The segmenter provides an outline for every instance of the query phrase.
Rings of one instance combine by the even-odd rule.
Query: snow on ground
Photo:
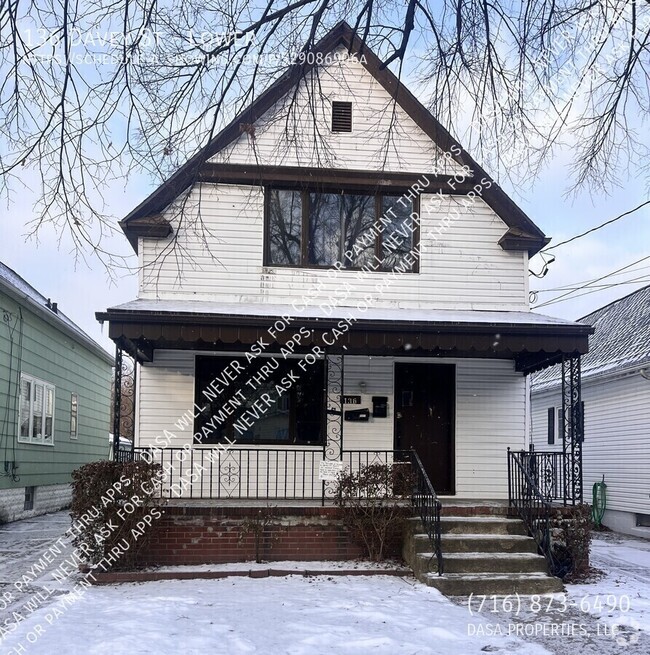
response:
[[[171,581],[90,588],[82,598],[56,619],[52,605],[37,612],[20,626],[20,633],[9,636],[2,644],[2,655],[13,654],[20,643],[26,646],[26,655],[51,655],[55,653],[94,655],[139,654],[236,655],[254,653],[261,655],[310,655],[371,653],[381,655],[482,655],[485,651],[529,655],[544,655],[550,651],[512,637],[478,637],[468,635],[468,612],[451,603],[438,592],[415,582],[386,576],[325,578],[291,576],[284,578],[232,578],[196,581]],[[27,643],[27,636],[38,631],[39,624],[43,634],[32,644]]]
[[[62,534],[70,520],[62,513],[0,526],[0,597],[11,590],[14,599],[0,614],[0,655],[104,655],[139,654],[174,655],[234,654],[281,655],[373,654],[384,655],[479,655],[486,652],[520,655],[648,655],[650,651],[650,541],[608,533],[595,535],[592,547],[592,564],[604,572],[589,584],[567,585],[567,595],[545,596],[537,606],[530,597],[511,598],[512,609],[500,598],[477,611],[477,599],[472,599],[472,613],[466,599],[451,600],[411,579],[388,576],[294,576],[256,579],[236,577],[212,580],[164,581],[74,589],[81,577],[77,574],[59,584],[51,573],[66,551],[42,572],[31,569],[46,548]],[[365,568],[360,562],[319,563],[305,562],[278,562],[264,565],[244,564],[197,567],[208,570],[272,568],[276,569]],[[13,609],[25,617],[11,631],[6,627]],[[19,594],[13,581],[26,573],[30,584]],[[30,609],[24,603],[40,590],[40,601]]]

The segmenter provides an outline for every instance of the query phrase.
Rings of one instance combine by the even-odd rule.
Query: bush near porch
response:
[[[337,505],[341,508],[343,521],[350,531],[353,540],[363,547],[366,556],[373,561],[381,561],[386,557],[399,558],[401,553],[405,520],[412,515],[410,500],[415,481],[414,475],[410,465],[398,463],[391,464],[372,464],[361,467],[358,472],[349,472],[342,474],[339,478],[336,499]]]
[[[142,519],[153,514],[160,515],[160,510],[156,509],[161,503],[158,493],[161,466],[143,461],[128,462],[98,461],[87,464],[72,472],[72,493],[71,516],[73,523],[73,545],[86,555],[89,564],[101,563],[104,568],[123,569],[132,568],[151,535],[151,526]],[[119,557],[110,557],[114,548],[119,548]]]
[[[557,508],[551,516],[551,527],[553,555],[566,572],[561,577],[566,582],[578,582],[583,580],[591,573],[589,557],[593,524],[591,517],[591,507],[587,504],[579,504],[572,507]]]

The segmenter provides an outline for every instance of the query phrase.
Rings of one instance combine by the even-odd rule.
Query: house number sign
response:
[[[344,396],[343,397],[343,402],[344,404],[353,405],[357,405],[361,404],[361,396],[359,395],[346,395]]]

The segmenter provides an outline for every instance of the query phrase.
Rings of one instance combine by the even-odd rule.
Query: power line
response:
[[[650,259],[650,254],[638,260],[595,279],[594,280],[575,289],[567,292],[557,297],[536,306],[536,309],[558,302],[562,299],[572,295],[578,291],[591,287],[595,283],[601,281],[610,277],[621,271],[628,269],[643,261]]]
[[[589,288],[584,292],[562,300],[556,300],[559,302],[563,302],[567,300],[573,300],[590,294],[595,293],[606,290],[612,288],[625,285],[646,282],[650,282],[650,279],[640,279],[636,282],[632,280],[627,282],[613,283],[609,285],[602,285],[597,288]],[[554,304],[556,301],[553,300],[543,304]]]
[[[574,290],[580,290],[584,285],[593,283],[595,279],[590,279],[586,280],[578,281],[568,285],[545,289],[537,289],[531,290],[538,294],[541,293],[545,293]],[[640,272],[647,269],[650,269],[650,266],[644,266],[633,270],[625,271],[625,274]],[[611,274],[611,277],[624,274],[623,272],[617,274],[615,273]],[[650,275],[645,273],[642,275]],[[603,286],[609,286],[608,284]]]
[[[582,233],[568,239],[557,244],[546,247],[540,252],[548,252],[548,251],[559,247],[583,237],[617,221],[624,217],[637,211],[646,205],[650,204],[650,200],[647,200],[638,206],[615,217]]]

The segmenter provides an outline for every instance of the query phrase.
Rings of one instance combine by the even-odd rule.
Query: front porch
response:
[[[523,519],[527,532],[538,537],[540,521],[552,502],[580,503],[582,494],[579,356],[586,351],[590,327],[522,312],[438,312],[366,310],[352,320],[349,310],[340,309],[341,315],[291,317],[289,306],[265,316],[247,314],[229,315],[219,306],[185,302],[183,311],[154,311],[138,300],[99,317],[110,320],[110,336],[116,341],[118,362],[130,355],[137,361],[135,445],[117,456],[158,462],[165,472],[161,495],[174,501],[174,515],[270,510],[289,516],[297,510],[332,513],[338,474],[376,464],[410,466],[417,484],[404,504],[418,520],[437,561],[437,575],[444,571],[444,500],[451,499],[456,515],[490,514],[482,499],[492,498],[509,521],[513,512]],[[529,419],[527,374],[561,362],[566,386],[563,414],[564,452],[552,457],[525,451]],[[115,439],[119,439],[122,403],[116,402]],[[115,387],[121,388],[122,365],[117,365]],[[540,551],[546,554],[543,539],[537,539]],[[384,493],[393,493],[388,479]]]

